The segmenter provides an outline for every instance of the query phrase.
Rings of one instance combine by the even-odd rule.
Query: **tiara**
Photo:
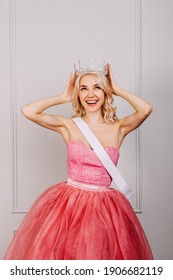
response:
[[[99,70],[95,69],[93,62],[92,58],[89,66],[90,67],[83,68],[85,67],[81,67],[80,63],[80,59],[78,62],[78,69],[74,63],[74,67],[76,76],[80,75],[81,74],[96,73],[101,74],[106,76],[108,73],[108,71],[106,67],[105,60],[104,61],[101,69]]]

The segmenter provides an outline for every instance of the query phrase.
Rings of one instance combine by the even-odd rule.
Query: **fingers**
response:
[[[70,75],[69,82],[68,80],[67,88],[72,88],[70,89],[74,88],[76,77],[76,73],[75,72],[71,72]]]
[[[109,63],[107,63],[106,66],[107,72],[107,76],[110,82],[111,83],[113,79],[113,77],[111,67]]]
[[[73,84],[76,78],[76,74],[71,72],[70,74],[69,83],[69,84]]]
[[[107,63],[106,66],[106,68],[108,72],[107,77],[113,90],[113,94],[117,95],[116,94],[115,92],[114,92],[117,87],[117,83],[116,83],[112,73],[111,67],[109,63]]]
[[[107,77],[110,81],[112,77],[111,72],[111,68],[109,63],[108,62],[105,66],[107,71]]]
[[[106,63],[106,67],[109,68],[110,68],[110,64],[108,63]]]
[[[76,77],[76,72],[72,72],[74,73],[71,73],[71,80],[74,81],[75,81],[75,80],[77,76]]]
[[[108,74],[112,77],[112,72],[111,67],[109,63],[107,63]]]
[[[105,66],[106,69],[108,74],[109,74],[109,63],[106,63]]]

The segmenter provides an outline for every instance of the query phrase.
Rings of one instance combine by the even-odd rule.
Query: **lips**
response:
[[[88,100],[85,102],[89,105],[94,105],[99,101],[97,100]]]

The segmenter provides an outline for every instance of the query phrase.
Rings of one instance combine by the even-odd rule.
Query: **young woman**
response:
[[[113,78],[110,65],[106,64],[104,72],[90,71],[86,70],[72,74],[65,91],[61,95],[34,102],[22,108],[22,114],[32,121],[46,128],[56,131],[62,135],[67,145],[68,157],[68,180],[51,187],[40,195],[24,219],[9,247],[4,259],[56,259],[60,260],[101,259],[111,260],[116,259],[153,259],[152,253],[144,232],[127,198],[120,191],[110,187],[112,179],[81,131],[73,120],[57,115],[51,115],[44,112],[49,107],[64,103],[71,102],[75,110],[77,116],[85,122],[96,136],[116,166],[119,155],[119,150],[125,136],[130,132],[135,129],[149,116],[152,111],[151,105],[142,99],[117,86]],[[113,94],[126,100],[134,109],[134,113],[121,119],[117,119],[115,110],[112,106]]]

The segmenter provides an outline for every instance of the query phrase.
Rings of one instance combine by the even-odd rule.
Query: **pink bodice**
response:
[[[74,140],[69,142],[67,148],[67,154],[68,174],[69,178],[70,178],[75,181],[93,185],[108,186],[110,185],[112,180],[110,176],[105,168],[95,153],[91,148],[79,141]],[[117,164],[119,156],[119,152],[117,148],[110,146],[109,147],[105,147],[106,152],[108,153],[115,165]]]

